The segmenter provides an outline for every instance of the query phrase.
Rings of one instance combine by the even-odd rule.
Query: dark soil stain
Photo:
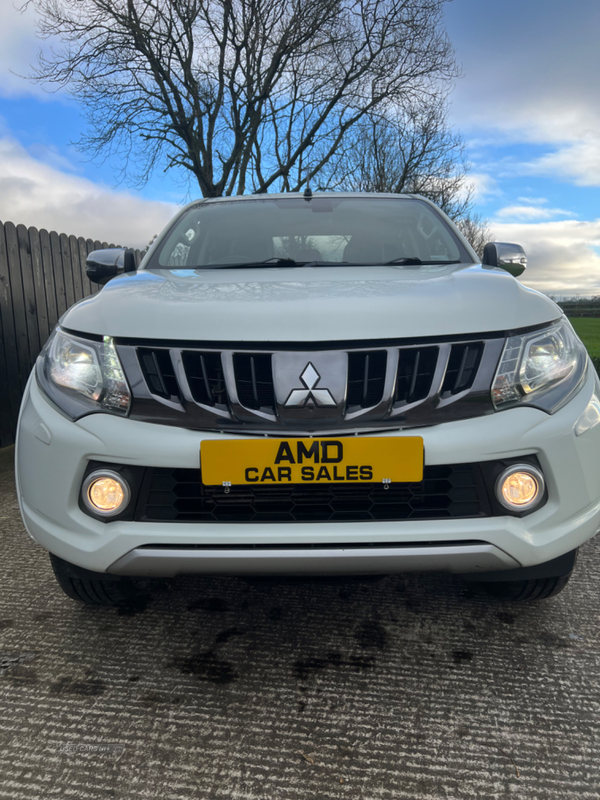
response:
[[[559,649],[571,648],[571,644],[569,640],[563,637],[561,637],[549,631],[542,630],[537,637],[539,641],[547,647]]]
[[[467,661],[472,661],[473,657],[473,653],[469,651],[457,650],[452,651],[452,656],[455,663],[461,663]]]
[[[167,703],[174,704],[179,704],[183,702],[183,698],[178,696],[172,697],[168,695],[156,693],[149,693],[141,697],[141,701],[146,705],[163,704]]]
[[[33,661],[36,657],[37,653],[30,651],[25,651],[23,652],[0,652],[0,675],[4,674],[7,670],[14,669],[27,662]]]
[[[236,680],[238,676],[233,667],[229,662],[218,659],[213,650],[198,653],[188,657],[176,657],[169,666],[177,668],[184,674],[192,674],[200,680],[207,681],[217,684],[226,684]]]
[[[0,622],[0,630],[8,628],[13,627],[15,623],[13,619],[1,619]]]
[[[271,621],[278,621],[282,619],[283,613],[283,608],[280,606],[274,606],[269,610],[268,615],[268,619]]]
[[[104,693],[106,689],[104,682],[99,679],[88,679],[83,681],[79,681],[66,677],[50,685],[50,691],[55,694],[64,694],[80,696],[97,696]]]
[[[33,616],[33,620],[36,621],[46,621],[52,618],[53,616],[52,612],[43,612],[36,614]]]
[[[355,635],[357,642],[361,648],[376,648],[382,650],[385,648],[387,641],[387,633],[383,627],[377,622],[373,620],[365,620]]]
[[[303,713],[306,707],[307,703],[304,701],[298,701],[297,704],[297,709],[298,713]]]
[[[148,607],[150,600],[149,595],[140,593],[129,598],[127,602],[118,607],[118,616],[132,616],[144,612]]]
[[[513,614],[506,612],[501,611],[496,614],[497,619],[501,622],[505,624],[510,625],[514,624],[517,618]]]
[[[227,643],[232,637],[236,636],[240,636],[244,635],[244,631],[242,631],[236,628],[231,628],[221,632],[217,635],[215,640],[216,644]]]
[[[140,676],[136,675],[132,675],[128,677],[128,681],[133,682],[137,682],[140,680]]]
[[[218,613],[226,612],[230,609],[227,604],[219,598],[214,597],[202,598],[188,605],[188,611],[199,610]]]
[[[29,683],[38,683],[38,676],[36,672],[27,666],[19,665],[10,670],[9,676],[14,683],[26,684]]]
[[[306,680],[311,675],[329,667],[350,669],[356,672],[372,667],[374,662],[374,658],[364,658],[353,656],[346,660],[343,660],[340,653],[330,653],[325,658],[313,657],[297,660],[295,664],[295,676],[301,680]]]

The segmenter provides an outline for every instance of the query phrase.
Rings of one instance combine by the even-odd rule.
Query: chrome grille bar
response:
[[[133,392],[131,418],[204,430],[222,430],[271,435],[312,433],[329,431],[355,433],[372,429],[408,428],[493,413],[490,388],[505,339],[497,336],[491,339],[472,339],[414,344],[398,344],[379,347],[354,345],[332,351],[325,344],[323,350],[347,358],[348,370],[346,396],[337,419],[311,420],[306,414],[296,422],[287,408],[285,423],[279,415],[273,387],[272,359],[275,353],[285,362],[286,350],[251,350],[230,346],[195,349],[190,345],[184,347],[116,345]],[[300,355],[309,364],[318,351],[312,350]],[[318,388],[328,388],[328,375],[322,374]],[[142,352],[152,352],[152,360],[142,361]],[[303,388],[299,382],[290,389]],[[299,350],[292,353],[297,360]]]

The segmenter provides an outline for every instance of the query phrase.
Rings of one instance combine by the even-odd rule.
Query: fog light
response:
[[[86,507],[95,514],[105,517],[113,516],[122,512],[127,506],[131,497],[129,486],[122,476],[115,472],[104,470],[94,472],[87,476],[82,486],[82,499]]]
[[[505,508],[514,511],[522,511],[529,510],[538,505],[544,494],[545,483],[542,473],[536,468],[528,464],[517,464],[506,469],[499,477],[496,484],[496,494],[499,501]]]

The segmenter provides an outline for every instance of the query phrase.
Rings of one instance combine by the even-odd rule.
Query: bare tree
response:
[[[320,186],[360,191],[419,194],[431,200],[453,220],[481,257],[484,245],[492,237],[487,222],[473,211],[473,188],[468,182],[469,166],[464,157],[464,147],[460,136],[452,131],[447,118],[446,96],[440,91],[436,96],[412,108],[389,111],[386,116],[370,112],[354,129],[351,142],[347,142],[344,150],[328,166],[319,177]]]
[[[66,87],[87,110],[91,133],[78,143],[93,154],[120,153],[126,176],[144,182],[155,167],[182,168],[195,178],[204,196],[241,194],[247,191],[298,190],[341,153],[356,126],[371,113],[406,107],[414,108],[438,95],[457,73],[452,49],[442,27],[443,0],[29,0],[39,11],[42,36],[57,38],[63,45],[41,58],[34,77],[49,88]]]
[[[464,148],[460,137],[451,131],[447,118],[445,98],[441,93],[426,102],[385,116],[370,114],[355,127],[353,145],[347,148],[333,168],[329,181],[353,190],[420,194],[429,198],[444,210],[453,219],[459,218],[467,212],[471,201],[471,192],[465,181],[468,170],[464,157]]]
[[[488,220],[482,218],[479,214],[473,213],[469,213],[456,220],[456,224],[463,235],[473,248],[479,257],[482,258],[485,244],[493,240],[495,234],[491,232]]]

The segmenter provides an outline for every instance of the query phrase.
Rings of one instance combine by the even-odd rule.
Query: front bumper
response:
[[[576,438],[573,428],[594,393],[596,379],[591,369],[584,387],[571,402],[553,416],[532,408],[517,408],[482,417],[419,429],[425,444],[425,458],[428,465],[477,462],[536,454],[546,479],[548,503],[526,517],[497,516],[488,518],[330,523],[270,523],[262,525],[238,523],[153,523],[130,521],[100,522],[88,516],[79,508],[79,492],[88,461],[198,469],[201,440],[225,438],[226,434],[195,431],[140,422],[104,414],[93,414],[73,423],[46,400],[34,379],[30,380],[23,402],[16,449],[18,495],[25,526],[32,537],[44,547],[69,562],[94,571],[146,575],[171,575],[184,572],[246,573],[382,573],[415,570],[446,570],[454,572],[484,572],[541,564],[572,550],[594,535],[600,526],[600,424]],[[408,435],[414,431],[370,435]]]

